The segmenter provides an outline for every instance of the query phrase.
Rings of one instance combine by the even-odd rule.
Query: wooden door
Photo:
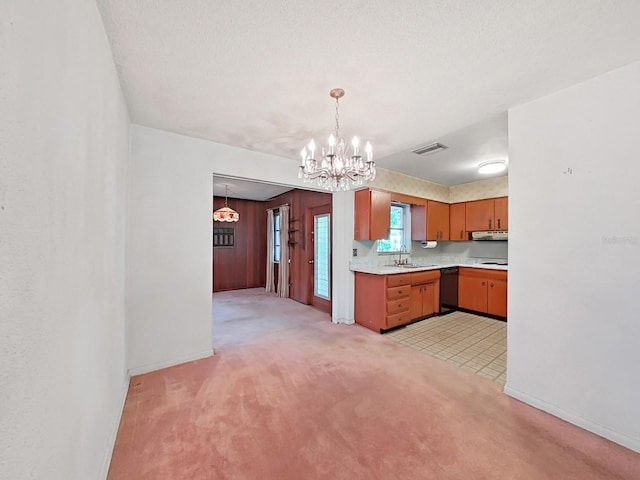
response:
[[[507,281],[503,280],[496,280],[488,279],[488,292],[487,303],[488,301],[487,313],[505,317],[507,316]]]
[[[429,240],[444,241],[449,239],[449,205],[445,203],[433,201],[429,200],[427,206],[427,239]]]
[[[494,230],[494,199],[488,199],[486,200],[482,200],[467,202],[466,205],[466,231],[475,231]]]
[[[454,241],[462,241],[467,239],[465,228],[465,203],[450,204],[450,227],[449,240]]]
[[[459,279],[459,307],[480,312],[487,312],[487,279],[476,277],[470,277],[460,274]]]
[[[495,230],[508,230],[508,197],[501,197],[495,199],[494,207],[495,223]]]
[[[307,210],[307,225],[309,229],[311,242],[307,251],[308,263],[314,267],[308,269],[311,298],[310,304],[318,309],[331,314],[331,281],[332,273],[331,269],[332,247],[331,204],[312,208]]]

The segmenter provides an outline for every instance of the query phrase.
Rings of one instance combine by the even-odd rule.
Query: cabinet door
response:
[[[386,238],[389,236],[391,202],[391,193],[364,189],[355,192],[355,199],[354,240],[376,240]]]
[[[459,277],[459,302],[458,300],[459,307],[482,312],[487,312],[487,280],[483,278],[472,277],[468,277],[461,274]]]
[[[422,285],[415,285],[411,287],[410,315],[411,320],[413,320],[422,317]]]
[[[488,304],[487,313],[505,317],[507,316],[507,281],[501,280],[496,280],[488,279],[488,299],[487,297]]]
[[[391,194],[387,192],[383,192],[371,190],[371,215],[370,238],[372,240],[384,239],[389,237],[391,202]]]
[[[473,231],[494,230],[494,199],[488,199],[486,200],[472,201],[466,203],[466,231]]]
[[[458,203],[450,205],[450,227],[449,240],[454,241],[459,241],[466,240],[467,238],[465,230],[465,203]]]
[[[449,205],[444,203],[429,200],[427,203],[427,240],[445,241],[449,239]]]
[[[437,288],[436,282],[430,282],[422,286],[422,315],[424,316],[431,315],[437,311],[439,311],[438,299],[439,295]]]
[[[494,230],[508,230],[508,197],[501,197],[495,199],[494,207],[495,225]]]

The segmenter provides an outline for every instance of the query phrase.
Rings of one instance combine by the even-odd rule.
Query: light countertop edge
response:
[[[393,265],[386,266],[367,266],[354,264],[350,265],[350,270],[354,272],[366,273],[370,274],[381,275],[395,274],[416,272],[434,270],[451,267],[461,267],[508,271],[508,265],[467,264],[461,263],[459,264],[453,263],[455,264],[440,264],[427,266],[407,268]]]

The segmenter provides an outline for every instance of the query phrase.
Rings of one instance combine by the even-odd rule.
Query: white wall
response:
[[[127,285],[128,355],[130,372],[140,373],[210,355],[212,351],[211,301],[212,281],[212,240],[211,217],[213,188],[212,173],[296,186],[302,186],[297,177],[297,161],[232,147],[140,126],[132,126],[130,207],[127,234]]]
[[[640,291],[640,223],[638,215],[640,211],[640,63],[636,63],[509,111],[510,175],[509,307],[507,393],[640,452],[640,384],[638,380],[640,321],[637,296]]]
[[[21,479],[84,480],[105,478],[126,391],[124,296],[124,238],[129,119],[96,3],[76,0],[41,2],[2,0],[0,8],[0,36],[2,65],[0,72],[0,464],[0,479]]]

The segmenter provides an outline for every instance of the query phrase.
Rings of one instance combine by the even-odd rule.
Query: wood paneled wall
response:
[[[274,198],[266,202],[265,210],[269,208],[275,208],[283,204],[289,204],[290,210],[291,229],[298,230],[290,234],[290,256],[291,260],[290,267],[290,298],[304,304],[311,304],[313,267],[307,260],[313,258],[313,252],[311,248],[311,234],[306,226],[307,209],[332,204],[332,194],[294,189]]]
[[[298,230],[290,234],[290,298],[305,304],[311,304],[313,266],[307,261],[314,256],[311,247],[311,234],[306,227],[307,210],[321,205],[331,205],[332,194],[294,189],[265,202],[229,199],[229,206],[239,212],[240,218],[238,223],[215,222],[216,226],[234,228],[235,247],[213,247],[213,292],[249,288],[264,287],[266,282],[266,209],[275,208],[283,204],[289,204],[290,208],[291,229]],[[213,210],[224,206],[224,197],[214,197]]]
[[[220,291],[261,287],[265,287],[266,275],[266,210],[265,202],[243,200],[229,198],[228,202],[230,207],[239,212],[240,219],[237,223],[231,222],[213,222],[213,226],[234,228],[235,245],[231,247],[219,247],[213,248],[213,292]],[[220,197],[213,197],[213,210],[223,207],[225,199]]]

